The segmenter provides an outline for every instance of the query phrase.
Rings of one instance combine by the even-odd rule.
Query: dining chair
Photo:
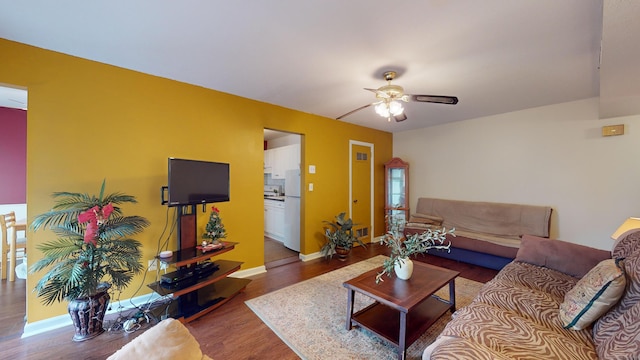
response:
[[[17,232],[25,229],[16,228],[16,221],[15,212],[11,212],[6,214],[0,215],[0,233],[2,237],[0,245],[0,252],[2,256],[2,272],[1,279],[6,279],[9,274],[9,281],[15,281],[15,270],[17,258],[17,249],[23,249],[23,253],[26,253],[26,237],[22,237],[18,238]],[[10,261],[6,261],[8,257]]]

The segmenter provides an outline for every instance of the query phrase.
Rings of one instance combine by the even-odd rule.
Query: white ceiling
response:
[[[4,1],[0,4],[0,37],[52,50],[332,118],[374,101],[374,94],[363,89],[383,86],[382,72],[394,69],[400,73],[394,84],[402,85],[407,93],[459,96],[458,106],[413,102],[406,105],[407,121],[390,123],[375,114],[371,106],[342,120],[391,132],[401,131],[597,96],[610,108],[609,115],[636,110],[620,105],[622,101],[640,95],[640,71],[636,66],[640,53],[637,49],[639,2],[622,0],[593,0],[423,0],[419,1],[343,0],[273,0],[269,1],[171,0],[140,1],[116,0],[107,2],[62,0]],[[603,52],[601,71],[599,67],[601,39]]]

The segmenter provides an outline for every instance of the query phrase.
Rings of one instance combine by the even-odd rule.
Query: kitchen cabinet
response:
[[[264,235],[281,242],[284,241],[285,223],[284,209],[285,205],[284,201],[265,199],[264,202],[264,224],[265,222],[264,231]]]
[[[281,147],[265,150],[265,173],[271,173],[272,179],[284,179],[286,170],[295,169],[300,169],[300,144],[294,144]]]
[[[265,174],[270,173],[268,174],[272,173],[273,165],[273,160],[274,154],[273,150],[265,150],[264,153],[264,172]]]

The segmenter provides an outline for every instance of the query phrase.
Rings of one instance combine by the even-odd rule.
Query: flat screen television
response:
[[[230,200],[229,189],[229,180],[230,168],[228,163],[213,162],[172,158],[168,158],[168,206],[177,206],[225,202]]]

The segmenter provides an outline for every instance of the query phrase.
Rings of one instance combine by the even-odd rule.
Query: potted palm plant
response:
[[[46,228],[51,230],[58,238],[35,246],[43,253],[43,257],[30,267],[30,273],[48,270],[35,286],[35,291],[45,305],[55,302],[68,301],[68,311],[72,318],[75,329],[74,341],[83,341],[94,337],[103,332],[102,323],[110,297],[107,290],[120,291],[128,285],[135,275],[145,270],[141,263],[141,243],[128,237],[140,233],[149,223],[145,218],[138,216],[123,216],[119,205],[125,203],[137,203],[135,197],[120,193],[104,194],[105,181],[103,181],[99,196],[69,192],[57,192],[52,195],[55,203],[51,210],[36,216],[30,227],[35,231]]]
[[[340,261],[345,261],[355,241],[356,242],[363,247],[367,247],[360,239],[353,234],[353,226],[355,225],[351,219],[346,217],[346,213],[342,211],[339,215],[335,216],[335,221],[323,221],[329,227],[325,228],[325,236],[327,241],[321,249],[321,251],[325,258],[331,259],[334,253],[337,253]]]
[[[394,272],[399,279],[407,280],[411,277],[413,270],[413,263],[410,257],[417,254],[423,254],[433,249],[450,251],[451,243],[445,239],[447,234],[455,236],[455,229],[447,230],[444,228],[428,228],[422,233],[409,234],[405,237],[403,233],[405,222],[403,215],[398,216],[390,215],[386,217],[389,225],[389,230],[382,240],[383,244],[387,245],[391,250],[390,256],[384,261],[382,271],[376,275],[376,283],[384,281],[383,276],[385,275],[390,276]]]

